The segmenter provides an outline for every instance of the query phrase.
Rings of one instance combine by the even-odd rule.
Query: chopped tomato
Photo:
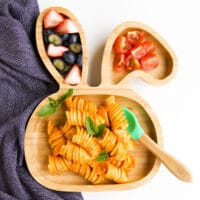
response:
[[[151,70],[155,68],[159,65],[159,60],[157,56],[158,55],[151,53],[153,54],[149,54],[145,56],[140,60],[142,68],[145,70]]]
[[[134,56],[130,55],[126,58],[126,69],[127,71],[131,71],[136,70],[141,68],[141,67],[140,63],[138,59],[133,57]]]
[[[125,36],[118,36],[114,43],[113,48],[115,52],[116,53],[121,54],[123,53],[127,53],[130,47],[127,42],[127,40]]]
[[[114,60],[114,67],[115,71],[121,71],[125,69],[125,54],[116,54]]]
[[[137,45],[131,49],[131,55],[135,58],[140,59],[146,55],[146,51],[144,47],[141,45]]]
[[[155,49],[155,47],[152,43],[152,42],[149,41],[145,41],[141,43],[141,44],[145,50],[147,54],[148,53],[153,53]]]
[[[135,45],[137,43],[141,42],[143,40],[144,36],[144,32],[142,31],[129,31],[128,33],[127,31],[126,38],[127,36],[127,40],[131,45]]]
[[[131,71],[139,69],[144,70],[150,70],[156,68],[159,64],[159,60],[156,54],[154,54],[155,48],[155,47],[151,41],[147,40],[144,39],[144,36],[145,32],[138,30],[132,30],[134,31],[129,31],[123,35],[118,36],[115,41],[113,46],[113,50],[115,53],[113,65],[114,65],[114,70],[117,71],[121,71],[125,70],[130,72]]]

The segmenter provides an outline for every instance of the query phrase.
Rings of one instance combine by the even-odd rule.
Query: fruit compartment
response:
[[[145,81],[151,84],[160,85],[166,83],[174,77],[177,67],[177,61],[176,56],[172,49],[162,37],[150,27],[140,22],[129,21],[121,24],[114,29],[110,35],[105,46],[102,63],[102,70],[101,79],[103,83],[107,83],[112,85],[119,84],[128,84],[129,81],[136,77],[140,77]],[[149,70],[137,69],[130,72],[125,70],[121,71],[114,71],[114,58],[116,54],[113,49],[114,43],[118,36],[123,36],[129,32],[133,31],[142,31],[145,33],[144,38],[145,41],[150,41],[155,47],[155,53],[159,60],[159,65],[155,69]]]
[[[68,10],[64,9],[60,7],[50,7],[43,11],[39,16],[37,20],[36,27],[36,41],[38,50],[42,60],[49,71],[53,76],[59,84],[73,85],[73,86],[81,84],[85,80],[83,76],[85,69],[87,65],[87,51],[85,35],[81,26],[76,17]]]

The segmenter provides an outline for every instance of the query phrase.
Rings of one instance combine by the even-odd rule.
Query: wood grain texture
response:
[[[178,178],[186,182],[192,182],[192,177],[191,173],[187,167],[185,166],[178,160],[166,152],[161,148],[153,142],[147,134],[143,134],[139,139],[140,142],[146,147],[155,155],[159,158],[164,165]]]
[[[163,84],[170,80],[173,76],[176,70],[176,59],[172,51],[160,36],[159,36],[148,27],[139,23],[133,22],[127,22],[116,28],[110,36],[105,47],[102,64],[102,83],[97,87],[90,87],[87,85],[88,69],[88,53],[85,35],[81,26],[76,17],[68,10],[58,7],[51,7],[42,12],[38,18],[36,26],[36,38],[38,51],[47,69],[59,84],[59,91],[51,95],[52,98],[56,98],[68,90],[71,86],[64,84],[62,76],[55,69],[47,55],[45,49],[42,36],[42,23],[44,15],[48,10],[53,9],[71,18],[76,24],[79,30],[80,35],[83,48],[83,59],[82,82],[76,86],[73,86],[74,94],[94,102],[101,105],[109,95],[114,95],[119,103],[131,109],[135,114],[144,130],[159,146],[162,146],[162,137],[160,124],[156,116],[147,103],[132,90],[128,86],[128,82],[135,77],[140,77],[152,84]],[[159,160],[139,142],[135,142],[135,148],[133,155],[136,159],[136,165],[129,175],[130,182],[125,184],[115,184],[111,182],[106,182],[100,185],[93,185],[85,180],[81,177],[71,172],[67,172],[55,175],[48,174],[48,156],[50,149],[47,140],[46,126],[48,120],[52,120],[57,124],[63,123],[66,119],[64,110],[64,106],[60,107],[56,113],[47,117],[38,117],[37,113],[42,107],[48,103],[48,99],[46,97],[37,107],[32,114],[26,127],[25,142],[25,157],[29,171],[33,178],[42,185],[48,188],[59,191],[87,191],[124,190],[136,188],[148,182],[158,171],[160,164]],[[118,75],[114,73],[112,68],[113,57],[112,46],[114,41],[118,34],[122,34],[126,31],[135,29],[143,30],[148,33],[146,37],[156,43],[158,52],[156,52],[161,60],[161,64],[156,70],[151,72],[135,71],[128,74]]]

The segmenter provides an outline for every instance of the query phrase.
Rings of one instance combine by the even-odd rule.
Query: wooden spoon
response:
[[[181,180],[188,182],[192,182],[192,176],[189,170],[179,161],[167,153],[154,142],[153,141],[147,134],[145,134],[143,130],[139,124],[137,119],[133,113],[128,108],[124,107],[123,106],[123,110],[129,125],[128,127],[128,131],[133,139],[136,140],[138,140],[146,147],[155,155],[159,158],[162,162],[175,176]]]

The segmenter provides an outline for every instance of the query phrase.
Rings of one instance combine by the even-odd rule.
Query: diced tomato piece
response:
[[[44,23],[44,27],[45,29],[49,28],[53,28],[57,26],[59,24],[64,20],[64,17],[56,11],[55,10],[51,10],[49,11],[45,14],[45,15],[43,19]]]
[[[67,18],[65,19],[64,19],[62,23],[61,23],[55,28],[55,32],[62,34],[75,33],[79,32],[78,31],[78,29],[76,25],[71,19]]]
[[[141,42],[143,40],[144,36],[145,33],[142,31],[129,31],[128,33],[127,31],[126,38],[127,36],[127,41],[132,45],[134,45]]]
[[[126,69],[127,71],[131,71],[139,69],[141,69],[141,65],[138,59],[133,57],[134,56],[130,55],[126,58]]]
[[[114,70],[117,71],[121,71],[125,69],[125,54],[116,54],[114,60]]]
[[[127,42],[127,40],[125,36],[118,36],[115,41],[113,47],[113,48],[115,52],[115,53],[119,54],[123,54],[128,52],[130,48],[130,47]]]
[[[145,56],[140,60],[142,68],[145,70],[151,70],[157,67],[158,67],[159,63],[159,59],[158,59],[157,55],[152,53],[153,54],[149,54]]]
[[[140,59],[146,55],[146,51],[144,47],[141,45],[136,45],[136,46],[132,48],[131,53],[131,55],[135,58]]]
[[[59,57],[63,56],[64,52],[68,51],[69,49],[67,47],[61,46],[54,46],[53,44],[49,44],[47,49],[47,53],[49,57]]]
[[[155,50],[155,46],[151,43],[153,42],[147,41],[142,42],[141,44],[145,50],[146,52],[146,54],[151,53],[153,53]]]

